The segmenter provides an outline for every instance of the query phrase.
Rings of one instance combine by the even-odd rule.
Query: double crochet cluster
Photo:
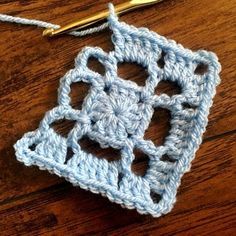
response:
[[[115,50],[108,53],[99,48],[85,47],[75,60],[75,68],[67,72],[61,80],[59,91],[58,106],[47,112],[38,129],[25,135],[15,145],[17,159],[28,165],[36,165],[60,176],[64,177],[73,184],[96,193],[100,193],[114,202],[118,203],[127,208],[136,208],[140,213],[149,214],[157,217],[170,211],[176,199],[176,194],[182,175],[190,169],[190,164],[199,145],[207,123],[207,117],[219,78],[220,66],[216,57],[213,53],[204,51],[193,52],[145,28],[138,28],[119,22],[112,5],[110,6],[109,26],[113,33],[112,38]],[[144,134],[152,118],[153,113],[156,108],[164,108],[169,110],[171,114],[171,129],[162,146],[156,146],[152,141],[143,139]],[[117,65],[124,62],[138,63],[146,69],[148,76],[144,86],[140,87],[135,82],[121,79],[117,73]],[[110,161],[96,157],[81,148],[80,141],[84,136],[100,144],[101,148],[111,147],[120,150],[121,158],[115,161]],[[90,85],[90,90],[83,103],[81,110],[74,109],[71,105],[70,93],[72,84],[81,81]],[[150,158],[147,173],[143,176],[137,176],[130,168],[135,157],[133,149],[138,149]],[[166,94],[155,94],[155,90],[161,81],[169,81],[177,83],[181,88],[181,93],[170,97]],[[63,119],[75,121],[75,125],[70,131],[67,137],[63,137],[53,129],[52,124]],[[96,58],[104,65],[105,71],[104,76],[88,68],[87,63],[90,57]],[[196,68],[203,64],[207,66],[207,71],[203,74],[196,73]],[[164,65],[160,66],[157,62],[163,57]],[[69,150],[74,153],[67,158]],[[170,159],[163,159],[166,155]],[[159,199],[152,197],[158,195]]]

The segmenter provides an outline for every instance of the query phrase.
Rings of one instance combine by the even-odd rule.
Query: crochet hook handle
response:
[[[109,16],[109,12],[108,10],[104,10],[94,15],[87,17],[75,22],[69,24],[58,29],[48,28],[47,29],[43,31],[43,36],[49,36],[49,37],[61,34],[71,32],[69,31],[80,30],[86,28],[105,19]],[[154,4],[162,1],[164,0],[132,0],[127,2],[119,4],[115,6],[115,10],[117,14],[121,14],[129,11],[135,9],[145,6]]]

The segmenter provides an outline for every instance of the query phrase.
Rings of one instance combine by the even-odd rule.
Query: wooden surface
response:
[[[107,51],[112,49],[109,31],[80,38],[65,36],[53,39],[42,38],[40,29],[4,23],[0,23],[0,229],[1,235],[35,235],[39,234],[52,235],[196,235],[234,235],[236,230],[236,158],[235,140],[236,136],[236,52],[236,0],[195,1],[189,0],[167,0],[160,4],[122,16],[122,20],[137,26],[145,26],[194,50],[202,48],[216,52],[222,64],[221,83],[217,90],[203,142],[193,162],[191,172],[185,174],[178,192],[176,204],[171,213],[160,218],[139,215],[135,210],[126,210],[102,197],[72,186],[64,180],[50,174],[35,167],[27,167],[16,161],[12,145],[26,132],[36,129],[45,112],[55,106],[57,101],[57,89],[60,77],[69,69],[73,67],[74,58],[83,46],[99,46]],[[59,24],[63,24],[104,8],[107,1],[103,0],[95,1],[87,0],[83,1],[73,0],[66,1],[54,0],[40,1],[0,0],[0,12],[18,16],[39,19]],[[159,144],[168,133],[168,112],[162,110],[156,113],[151,126],[144,136]],[[138,67],[122,65],[119,71],[121,76],[142,83],[146,74]],[[73,88],[73,101],[75,106],[79,106],[88,89],[84,86],[78,85]],[[135,163],[133,169],[141,174],[146,164],[141,156]],[[85,141],[84,148],[99,155],[103,152]],[[90,65],[100,71],[103,70],[93,61]],[[174,92],[166,85],[162,85],[163,91]],[[113,151],[105,151],[107,156],[114,155]],[[67,131],[59,125],[58,130],[62,132]]]

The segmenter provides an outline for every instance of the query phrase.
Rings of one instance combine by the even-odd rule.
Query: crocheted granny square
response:
[[[170,211],[176,199],[176,194],[182,175],[190,169],[190,164],[201,141],[207,122],[207,118],[216,86],[219,82],[220,65],[214,53],[203,51],[193,52],[145,28],[137,28],[118,21],[112,5],[110,7],[109,26],[113,33],[112,40],[115,50],[108,53],[99,48],[85,47],[75,60],[75,68],[69,71],[61,80],[59,91],[58,106],[47,112],[38,129],[25,135],[15,145],[17,159],[28,166],[36,165],[66,179],[73,184],[96,193],[100,193],[114,202],[131,209],[135,208],[141,213],[150,214],[157,217]],[[156,108],[164,108],[169,110],[171,114],[171,129],[162,146],[157,146],[150,140],[144,140],[144,134],[152,118],[153,113]],[[124,62],[133,62],[141,65],[149,72],[144,86],[138,86],[135,82],[122,79],[117,74],[117,64]],[[111,147],[120,150],[121,156],[120,160],[110,161],[96,157],[81,148],[80,141],[85,136],[100,144],[101,148]],[[71,107],[70,90],[71,84],[81,81],[90,84],[90,90],[83,103],[81,111]],[[149,157],[149,166],[144,176],[138,176],[130,169],[134,158],[134,149],[138,149]],[[162,80],[176,82],[181,88],[181,93],[170,97],[166,94],[155,94],[155,89]],[[53,129],[52,124],[62,119],[73,120],[75,124],[66,138],[62,136]],[[105,76],[93,71],[86,66],[90,57],[96,58],[105,66]],[[209,69],[203,74],[196,73],[196,68],[203,63]],[[164,66],[160,66],[157,62],[164,54]],[[74,152],[67,161],[67,154],[70,149]],[[160,196],[158,200],[152,196],[156,195]],[[162,158],[168,154],[169,159]]]

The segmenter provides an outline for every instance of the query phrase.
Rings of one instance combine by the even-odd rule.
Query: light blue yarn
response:
[[[36,165],[66,179],[74,185],[98,193],[123,206],[130,209],[134,209],[143,214],[150,214],[156,217],[167,213],[171,210],[176,199],[176,194],[182,175],[190,169],[190,164],[202,140],[202,135],[207,124],[207,118],[216,86],[220,81],[219,77],[220,67],[217,57],[213,53],[204,51],[193,52],[170,40],[144,28],[137,28],[118,21],[112,5],[110,5],[109,27],[113,32],[112,40],[115,47],[114,51],[106,53],[101,48],[85,47],[75,60],[75,68],[69,71],[61,80],[59,91],[58,106],[47,112],[38,129],[32,132],[26,133],[15,145],[17,159],[28,166]],[[143,139],[144,133],[148,127],[155,109],[161,107],[171,111],[171,129],[163,146],[155,146],[152,141]],[[100,144],[102,148],[111,147],[121,150],[121,160],[109,162],[105,159],[99,159],[91,154],[87,153],[80,148],[79,141],[84,135]],[[138,86],[135,82],[124,80],[117,75],[117,64],[121,62],[135,62],[146,68],[149,76],[144,87]],[[71,84],[80,81],[90,84],[90,90],[83,103],[81,111],[71,107],[70,91]],[[143,177],[135,175],[131,170],[131,165],[134,158],[133,151],[135,147],[149,156],[149,168]],[[160,81],[166,80],[178,83],[182,90],[181,94],[170,96],[165,94],[157,95],[154,92]],[[66,138],[59,135],[50,125],[54,122],[63,119],[76,121],[75,125]],[[104,76],[89,69],[87,64],[89,57],[96,57],[104,66],[106,71]],[[203,75],[198,75],[193,72],[200,63],[208,64],[208,71]],[[163,51],[165,52],[165,66],[161,69],[157,63]],[[158,203],[154,202],[151,196],[152,191],[158,194],[162,197]],[[65,164],[68,147],[73,150],[73,157]],[[172,163],[160,159],[166,154],[177,161]],[[184,103],[196,108],[185,108]],[[35,150],[29,149],[35,144]]]

